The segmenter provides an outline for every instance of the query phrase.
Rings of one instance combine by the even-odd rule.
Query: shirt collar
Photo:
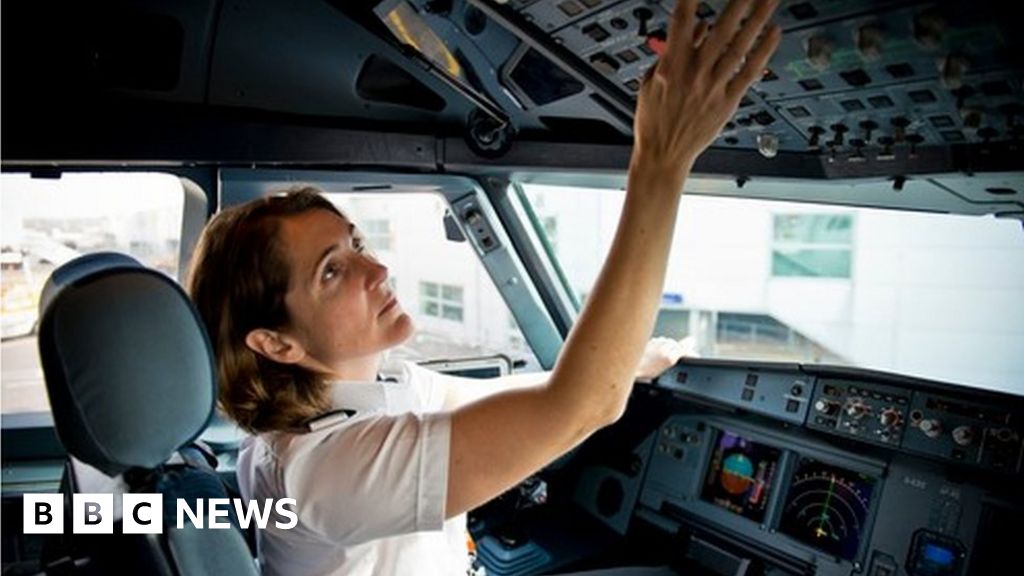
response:
[[[398,414],[415,410],[416,402],[415,393],[411,385],[408,366],[402,365],[395,378],[384,381],[336,381],[332,384],[331,393],[332,408],[354,410],[358,412],[382,412],[388,414]]]

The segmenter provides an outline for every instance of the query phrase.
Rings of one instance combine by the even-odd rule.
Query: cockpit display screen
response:
[[[751,441],[737,434],[727,431],[720,431],[717,438],[705,478],[701,498],[756,522],[763,521],[781,453],[778,449]]]
[[[781,532],[824,552],[848,560],[856,558],[865,529],[876,479],[869,476],[804,457],[798,465],[791,484],[779,528]]]

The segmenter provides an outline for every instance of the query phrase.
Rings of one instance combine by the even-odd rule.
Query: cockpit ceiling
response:
[[[55,0],[5,3],[3,64],[5,165],[49,163],[59,165],[113,161],[390,166],[412,157],[416,168],[467,172],[560,171],[625,172],[638,80],[655,63],[674,0],[306,0],[284,3],[267,0],[227,3],[204,0],[171,3],[143,0],[95,5]],[[777,15],[785,37],[763,80],[755,85],[695,170],[733,183],[731,194],[757,196],[759,178],[880,181],[878,201],[891,207],[971,213],[1018,213],[1024,203],[1024,52],[1015,3],[992,0],[905,1],[783,0]],[[914,194],[921,181],[936,182],[938,174],[996,174],[937,194]],[[727,0],[701,1],[697,13],[713,20]],[[367,139],[353,131],[386,132],[389,136]]]

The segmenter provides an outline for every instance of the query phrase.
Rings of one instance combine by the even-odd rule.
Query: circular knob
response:
[[[923,419],[918,425],[920,430],[927,436],[930,438],[937,438],[941,433],[942,428],[941,426],[941,422],[935,419]]]
[[[963,446],[967,446],[972,443],[974,436],[974,431],[972,427],[965,425],[961,425],[954,429],[951,434],[954,441],[957,445]]]
[[[848,403],[845,410],[847,416],[855,419],[859,419],[866,415],[868,411],[867,407],[861,400],[853,400]]]
[[[814,407],[816,411],[830,416],[835,415],[838,411],[838,404],[835,402],[823,399],[818,399],[815,404]]]
[[[897,426],[901,423],[902,417],[900,411],[894,408],[885,408],[879,415],[879,421],[882,426],[887,427],[893,427]]]

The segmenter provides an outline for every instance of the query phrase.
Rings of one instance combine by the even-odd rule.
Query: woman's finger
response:
[[[734,75],[737,69],[747,57],[754,43],[761,34],[777,7],[778,0],[768,0],[760,3],[751,15],[744,23],[716,64],[713,70],[714,76],[729,80]]]
[[[712,65],[718,61],[721,55],[731,43],[740,27],[741,22],[750,10],[751,0],[731,0],[721,15],[716,21],[701,49],[701,59],[707,64]]]
[[[726,94],[730,101],[737,103],[753,82],[761,78],[768,61],[781,40],[781,28],[777,25],[773,25],[763,35],[754,49],[748,56],[743,66],[729,82],[726,87]]]
[[[689,60],[693,51],[692,39],[698,19],[696,15],[698,0],[678,0],[671,19],[671,23],[667,40],[665,54],[660,58],[665,67],[663,71],[667,74],[673,74],[678,73],[682,65]]]

